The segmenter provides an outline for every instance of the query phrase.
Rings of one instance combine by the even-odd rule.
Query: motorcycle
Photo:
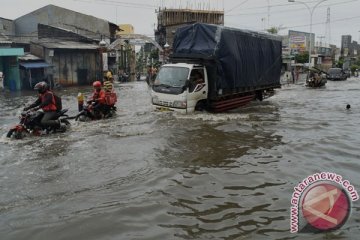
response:
[[[59,111],[54,119],[54,120],[59,119],[61,123],[64,123],[64,125],[57,127],[46,127],[41,124],[41,120],[44,114],[43,110],[33,111],[29,110],[27,111],[23,111],[19,117],[20,123],[11,128],[7,134],[7,137],[10,138],[14,137],[16,139],[21,139],[27,135],[32,135],[39,136],[45,134],[60,132],[65,132],[70,125],[70,123],[67,119],[68,115],[64,114],[69,110],[65,109]]]
[[[316,88],[325,86],[326,82],[327,84],[326,76],[327,73],[315,67],[311,68],[310,67],[309,72],[310,72],[309,77],[306,81],[306,85],[307,87]]]
[[[81,111],[75,116],[75,121],[79,121],[84,122],[96,120],[105,119],[113,117],[116,113],[116,108],[115,106],[111,106],[105,105],[102,110],[103,111],[98,111],[94,109],[94,104],[89,104],[83,106]]]

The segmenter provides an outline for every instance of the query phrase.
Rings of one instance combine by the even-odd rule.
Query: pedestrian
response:
[[[152,76],[152,68],[149,64],[147,71],[147,74],[146,81],[149,86],[151,84]]]
[[[295,71],[296,76],[295,81],[296,83],[299,79],[299,76],[300,72],[298,68],[296,68],[296,73]]]
[[[0,89],[4,89],[4,82],[5,74],[4,76],[3,72],[0,71]]]
[[[295,83],[295,77],[294,68],[292,68],[291,71],[292,78],[292,82]]]

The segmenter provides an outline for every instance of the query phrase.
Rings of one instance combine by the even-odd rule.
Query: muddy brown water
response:
[[[18,115],[23,107],[34,100],[34,92],[8,93],[0,92],[0,239],[207,239],[357,239],[360,233],[359,202],[353,202],[351,216],[342,228],[332,233],[310,234],[290,234],[290,199],[296,185],[307,176],[322,171],[334,172],[343,176],[359,189],[360,151],[360,132],[358,128],[360,120],[360,79],[354,78],[339,82],[328,82],[324,89],[307,89],[301,84],[283,86],[274,97],[262,102],[254,102],[244,108],[221,114],[201,113],[186,115],[152,112],[149,92],[145,82],[115,84],[119,97],[117,116],[112,119],[86,123],[72,122],[71,130],[67,133],[13,140],[6,139],[5,135],[9,128],[18,121]],[[70,115],[77,114],[76,96],[79,91],[89,93],[91,88],[71,88],[56,91],[63,97],[63,106],[69,108]],[[346,110],[346,103],[352,106],[350,110]]]

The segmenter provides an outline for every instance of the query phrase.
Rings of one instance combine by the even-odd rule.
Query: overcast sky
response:
[[[136,33],[153,36],[154,29],[156,22],[156,15],[155,10],[161,7],[189,7],[193,8],[225,10],[225,26],[254,30],[259,31],[272,26],[281,28],[280,34],[285,35],[289,29],[294,30],[309,32],[310,28],[310,12],[304,4],[296,3],[289,3],[288,0],[1,0],[0,17],[10,19],[14,19],[49,4],[52,4],[72,10],[107,20],[111,22],[120,24],[125,23],[131,23],[135,28]],[[316,42],[321,40],[317,37],[325,36],[326,32],[327,10],[330,7],[330,41],[334,44],[340,45],[341,39],[341,35],[352,35],[353,40],[359,41],[360,35],[360,0],[328,0],[323,2],[315,8],[313,16],[313,31],[316,35]],[[301,0],[311,9],[322,0]],[[322,42],[326,42],[326,38],[322,38]]]

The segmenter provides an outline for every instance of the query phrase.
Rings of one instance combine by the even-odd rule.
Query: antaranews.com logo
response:
[[[351,207],[351,203],[358,200],[359,196],[355,188],[348,180],[344,180],[343,177],[337,174],[328,172],[323,172],[321,173],[316,173],[306,178],[295,187],[291,198],[290,225],[290,229],[291,233],[304,232],[324,232],[338,229],[345,224],[350,214]]]

